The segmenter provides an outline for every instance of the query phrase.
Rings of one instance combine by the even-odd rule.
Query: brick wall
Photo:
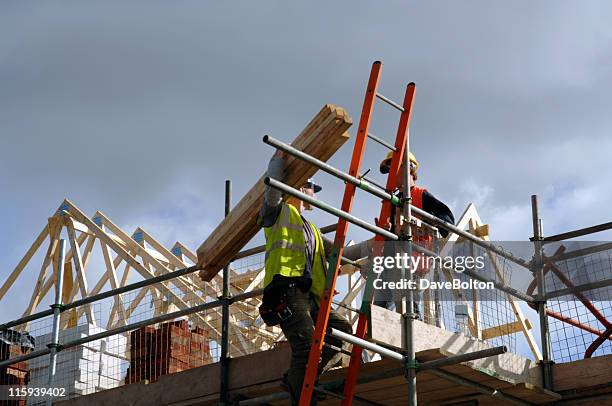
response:
[[[181,320],[162,324],[157,328],[149,326],[130,332],[130,363],[125,380],[126,384],[147,380],[154,383],[161,375],[174,373],[204,365],[211,362],[208,334],[201,328],[190,329],[187,320]]]

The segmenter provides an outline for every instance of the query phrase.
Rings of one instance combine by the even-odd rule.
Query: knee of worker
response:
[[[339,330],[345,333],[352,334],[352,327],[350,323],[345,318],[334,312],[330,314],[328,321],[328,327],[335,328],[333,329]]]
[[[312,333],[311,329],[298,329],[296,330],[285,331],[285,336],[290,345],[292,352],[293,357],[304,355],[307,359],[312,342]]]
[[[348,334],[352,334],[352,328],[349,322],[341,317],[335,318],[330,317],[328,322],[328,326],[330,327]],[[330,344],[341,348],[343,344],[343,340],[326,335],[326,341]]]

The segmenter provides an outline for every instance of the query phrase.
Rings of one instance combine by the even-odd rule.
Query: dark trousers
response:
[[[292,353],[290,365],[286,381],[288,385],[292,400],[292,405],[298,404],[312,342],[312,338],[317,318],[319,305],[313,296],[308,292],[303,292],[296,286],[287,287],[288,303],[293,316],[282,322],[280,326],[291,347]],[[352,328],[348,321],[340,316],[336,311],[332,309],[329,316],[328,326],[352,334]],[[319,365],[319,374],[337,352],[326,346],[322,350],[321,361]],[[324,341],[338,348],[342,348],[342,341],[328,336]],[[316,404],[316,393],[314,393],[311,404]]]

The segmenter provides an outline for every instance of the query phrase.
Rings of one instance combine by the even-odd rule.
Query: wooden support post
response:
[[[79,245],[76,238],[76,234],[73,226],[70,222],[67,227],[70,245],[73,255],[73,259],[80,292],[82,298],[88,297],[87,281],[85,274],[85,268],[82,260],[82,256]],[[89,324],[96,325],[96,319],[90,304],[86,304],[86,316]]]
[[[102,251],[106,267],[106,274],[110,282],[112,289],[117,289],[119,285],[117,278],[116,269],[113,263],[110,250],[104,242],[100,240],[100,247]],[[125,316],[125,309],[122,295],[116,295],[114,302],[114,307],[118,309],[119,313],[118,325],[127,325],[127,319]],[[111,313],[111,316],[108,321],[110,324],[113,318]],[[107,328],[111,328],[108,325]]]
[[[39,234],[24,256],[17,265],[0,288],[0,300],[1,300],[27,265],[31,259],[34,254],[42,244],[46,238],[49,234],[49,228],[47,225]]]
[[[58,245],[58,240],[61,229],[60,220],[57,215],[48,219],[48,225],[47,225],[49,240],[49,246],[43,259],[43,263],[37,279],[36,280],[36,284],[29,303],[28,306],[22,316],[30,315],[36,308],[39,302],[42,298],[41,292],[49,265]],[[28,329],[29,323],[22,326],[24,329]]]

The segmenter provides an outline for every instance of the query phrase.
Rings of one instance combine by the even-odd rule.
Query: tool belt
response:
[[[291,318],[293,314],[289,306],[287,293],[286,289],[278,289],[278,288],[264,293],[262,303],[259,307],[259,314],[266,325],[271,327],[278,325],[282,322]]]

